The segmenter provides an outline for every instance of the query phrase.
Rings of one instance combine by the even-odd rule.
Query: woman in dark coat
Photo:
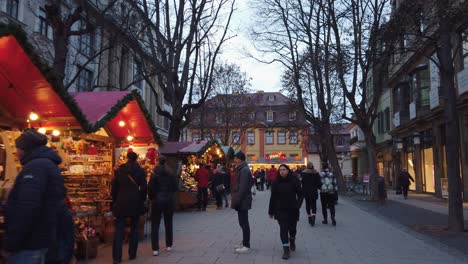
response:
[[[318,191],[321,186],[321,178],[319,173],[315,170],[312,162],[308,162],[307,167],[302,173],[302,189],[305,200],[306,206],[306,210],[308,217],[309,224],[314,227],[317,210],[316,202],[318,198]],[[312,209],[312,214],[311,212]]]
[[[226,188],[225,183],[226,173],[224,168],[219,164],[218,165],[216,171],[216,172],[213,177],[213,182],[212,182],[214,194],[216,199],[217,209],[222,209],[223,198],[225,199],[226,203],[226,207],[228,207],[226,193]]]
[[[302,204],[303,196],[299,179],[295,176],[287,165],[283,164],[279,167],[277,176],[272,185],[269,207],[269,214],[271,218],[275,218],[278,222],[280,226],[280,235],[283,247],[283,259],[288,259],[290,255],[290,250],[295,252],[296,246],[295,241],[297,221],[299,220],[299,210]]]
[[[177,189],[177,179],[166,167],[166,157],[162,155],[158,157],[158,164],[154,171],[154,173],[151,177],[148,190],[149,197],[152,201],[151,226],[151,237],[153,256],[159,255],[159,228],[162,215],[164,218],[166,241],[166,250],[171,252],[173,241],[173,219],[175,196]]]

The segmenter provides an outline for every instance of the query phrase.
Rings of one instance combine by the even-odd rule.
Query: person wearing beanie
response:
[[[128,253],[131,260],[136,258],[138,246],[138,226],[140,215],[145,213],[145,209],[144,204],[146,200],[147,187],[146,174],[137,162],[138,156],[134,151],[127,152],[127,163],[121,165],[115,172],[115,176],[112,182],[112,188],[111,192],[112,200],[112,211],[115,218],[115,226],[112,253],[114,263],[120,263],[122,259],[122,251],[124,236],[125,223],[127,218],[131,218],[131,224],[129,240],[129,246]]]
[[[13,187],[9,195],[5,208],[5,223],[6,227],[4,248],[11,253],[8,263],[44,263],[47,251],[52,248],[58,243],[57,238],[53,234],[57,233],[58,225],[58,218],[64,205],[66,190],[63,178],[58,167],[61,162],[59,155],[53,150],[46,146],[48,137],[31,129],[23,132],[15,141],[17,149],[16,154],[23,168],[17,176]]]
[[[248,165],[245,161],[245,154],[241,151],[235,154],[234,160],[236,164],[235,173],[235,178],[234,182],[231,187],[231,207],[237,211],[238,215],[239,224],[242,230],[243,234],[243,239],[242,244],[237,247],[235,251],[237,253],[247,253],[250,249],[250,231],[248,215],[248,210],[250,210],[252,205],[252,197],[251,188],[253,184],[253,179],[252,174]]]
[[[151,240],[153,256],[159,256],[159,229],[162,216],[164,218],[165,232],[166,251],[171,251],[173,244],[173,220],[175,200],[176,193],[178,188],[176,176],[166,167],[167,158],[162,155],[158,157],[157,167],[155,168],[150,180],[148,189],[151,202],[152,200],[151,215]]]

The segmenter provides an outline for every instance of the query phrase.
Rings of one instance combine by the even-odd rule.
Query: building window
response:
[[[6,9],[8,15],[16,19],[18,19],[19,1],[20,0],[7,0],[7,4]]]
[[[233,144],[237,144],[236,145],[240,144],[240,136],[239,132],[233,132],[233,137],[232,135],[233,140]]]
[[[248,141],[247,143],[252,145],[255,144],[255,133],[253,132],[248,132]]]
[[[46,13],[44,9],[43,8],[39,8],[38,15],[38,27],[37,32],[46,37],[49,37],[49,28],[50,27],[46,17]]]
[[[410,102],[416,102],[418,107],[429,106],[430,102],[430,81],[429,70],[427,66],[425,66],[420,68],[410,76],[411,80],[410,91],[411,89],[410,96]]]
[[[289,121],[295,121],[296,119],[296,111],[291,111],[293,112],[289,112]]]
[[[272,111],[267,111],[266,114],[266,121],[269,122],[273,122],[274,120],[274,112]]]
[[[265,143],[268,144],[274,144],[274,132],[266,132],[265,135],[266,138]]]
[[[90,32],[91,33],[80,35],[79,40],[79,52],[84,55],[90,57],[94,54],[94,44],[95,40],[94,33]]]
[[[289,140],[290,144],[296,144],[298,143],[298,139],[297,132],[293,131],[289,133],[291,134],[290,135]]]
[[[268,97],[268,101],[272,102],[275,101],[275,96],[273,95],[269,95]]]
[[[133,68],[133,85],[140,89],[144,88],[143,87],[143,82],[144,76],[143,78],[142,64],[140,60],[135,59],[134,61]]]
[[[390,129],[390,111],[389,107],[387,107],[384,112],[385,125],[385,129],[384,132],[388,132]]]
[[[193,133],[192,136],[192,141],[194,142],[199,140],[200,138],[199,134],[197,133]]]
[[[220,133],[216,133],[215,138],[220,144],[222,141],[222,134]]]
[[[254,121],[255,119],[256,113],[254,112],[250,112],[249,117],[251,121]]]
[[[204,133],[203,138],[205,140],[211,140],[211,133]]]
[[[282,131],[279,131],[278,134],[278,144],[286,144],[286,132]]]
[[[80,65],[79,64],[77,68],[79,72],[77,82],[76,89],[78,92],[87,91],[91,91],[93,87],[92,86],[93,72],[90,70]]]

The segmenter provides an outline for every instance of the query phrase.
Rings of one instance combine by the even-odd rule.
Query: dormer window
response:
[[[274,120],[274,112],[272,111],[267,111],[266,114],[266,121],[269,122],[273,122]]]
[[[275,96],[273,95],[269,95],[268,97],[268,101],[272,102],[275,101]]]
[[[293,112],[289,112],[289,121],[295,121],[296,119],[296,111],[291,111]]]

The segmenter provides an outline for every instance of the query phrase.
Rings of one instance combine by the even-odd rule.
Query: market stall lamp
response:
[[[41,126],[38,130],[38,132],[42,134],[46,134],[46,128],[42,127]]]
[[[120,127],[124,127],[125,126],[125,122],[123,121],[119,121],[119,125]]]
[[[130,141],[131,141],[135,138],[133,136],[129,135],[128,137],[127,135],[127,140]]]
[[[34,112],[31,112],[29,115],[29,120],[34,121],[38,120],[39,118],[38,114]]]
[[[56,137],[60,135],[60,131],[57,130],[53,130],[52,135]]]

